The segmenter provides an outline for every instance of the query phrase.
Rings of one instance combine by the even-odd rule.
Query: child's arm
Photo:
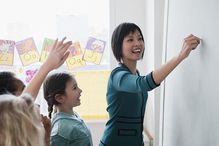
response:
[[[49,119],[45,116],[41,115],[41,121],[44,127],[45,131],[45,138],[44,136],[46,146],[50,146],[50,141],[51,127],[51,123],[50,119]]]
[[[173,58],[165,64],[163,65],[159,68],[153,71],[153,75],[154,81],[158,84],[160,84],[168,75],[168,74],[174,70],[176,66],[180,64],[185,58],[189,56],[190,52],[195,49],[198,45],[200,41],[200,39],[198,37],[191,35],[184,39],[184,41],[183,46],[181,51],[178,56],[177,56]]]
[[[56,40],[54,46],[53,44],[53,48],[50,51],[48,58],[46,60],[42,65],[38,71],[30,82],[24,90],[23,93],[27,93],[31,95],[35,100],[36,98],[36,97],[43,82],[48,73],[54,69],[55,69],[61,66],[67,58],[69,54],[68,48],[69,48],[72,43],[71,41],[64,43],[64,40],[67,38],[63,38],[61,42],[58,42],[58,40]]]

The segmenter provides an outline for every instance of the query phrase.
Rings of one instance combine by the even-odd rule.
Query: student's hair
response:
[[[3,146],[35,146],[44,145],[44,141],[43,136],[44,138],[43,128],[41,124],[40,123],[40,118],[36,111],[34,107],[34,103],[32,99],[29,95],[26,94],[19,97],[15,98],[15,96],[10,94],[2,94],[4,95],[0,95],[0,145]]]
[[[55,105],[59,105],[60,103],[55,100],[55,96],[60,95],[65,95],[66,84],[70,81],[71,81],[75,78],[73,76],[65,72],[61,72],[63,73],[54,73],[48,76],[45,81],[44,80],[43,87],[44,97],[47,102],[48,106],[48,110],[49,114],[48,115],[50,119],[51,117],[51,115],[53,111],[53,106]]]
[[[121,62],[122,56],[122,47],[124,38],[131,33],[134,33],[135,31],[139,31],[140,34],[144,42],[144,40],[143,35],[141,30],[136,24],[132,23],[122,23],[116,27],[112,35],[111,41],[111,45],[113,53],[115,57],[118,62]],[[142,55],[142,59],[144,54],[144,52]]]
[[[18,91],[22,91],[25,87],[24,83],[19,79],[15,77],[15,74],[11,72],[3,71],[4,72],[0,72],[0,95],[3,94],[11,94],[16,95]]]

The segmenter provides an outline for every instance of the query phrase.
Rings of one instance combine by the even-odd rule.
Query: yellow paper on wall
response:
[[[14,55],[15,42],[14,41],[6,40],[0,40],[0,65],[13,65]]]
[[[100,64],[103,54],[106,44],[106,42],[102,40],[97,39],[93,37],[89,37],[87,44],[85,48],[85,50],[83,58],[85,61],[90,62],[96,64]]]
[[[86,48],[83,58],[83,59],[89,62],[91,62],[96,64],[100,64],[102,58],[102,54],[91,50],[87,50]]]
[[[33,38],[29,38],[18,42],[16,42],[16,47],[18,51],[19,56],[24,67],[25,66],[26,66],[39,61],[39,54],[38,52],[35,44]]]
[[[82,91],[80,99],[81,101],[81,105],[74,108],[79,114],[81,117],[87,120],[96,120],[101,119],[103,120],[108,119],[108,114],[106,110],[107,106],[106,97],[107,84],[110,73],[110,71],[86,71],[84,72],[77,72],[75,75],[79,88],[83,89],[82,90]]]
[[[81,58],[83,57],[82,52],[80,45],[80,43],[78,42],[74,42],[76,43],[73,43],[71,47],[69,49],[70,53],[66,61],[66,62],[68,69],[73,69],[78,67],[85,66],[86,64],[84,60]]]
[[[53,46],[55,42],[55,40],[47,38],[45,38],[43,44],[43,48],[42,49],[40,58],[40,62],[44,62],[47,58],[49,54],[49,53]]]

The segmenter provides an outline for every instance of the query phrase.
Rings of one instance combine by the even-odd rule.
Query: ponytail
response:
[[[54,96],[49,96],[45,99],[47,99],[48,109],[48,116],[51,120],[53,110],[54,100],[56,100],[52,97]]]
[[[50,104],[48,107],[48,116],[51,120],[51,116],[53,111],[53,104]]]

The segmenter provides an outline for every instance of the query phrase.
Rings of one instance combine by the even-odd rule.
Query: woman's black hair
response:
[[[116,27],[112,35],[111,41],[111,45],[113,53],[115,57],[118,62],[121,62],[122,56],[122,46],[124,38],[131,33],[135,33],[133,32],[138,31],[140,34],[144,42],[144,40],[143,35],[141,30],[136,24],[132,23],[122,23]],[[144,52],[142,55],[142,59],[144,54]]]

